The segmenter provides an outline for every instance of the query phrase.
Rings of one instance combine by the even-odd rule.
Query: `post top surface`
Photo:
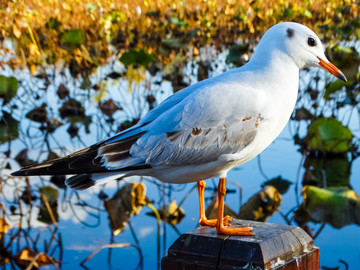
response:
[[[189,232],[182,234],[169,249],[168,253],[168,257],[172,257],[183,258],[189,260],[194,260],[217,264],[228,265],[237,265],[244,266],[250,263],[254,266],[259,266],[263,269],[271,269],[277,263],[287,261],[310,251],[314,249],[313,239],[299,227],[243,220],[234,220],[231,221],[231,227],[241,227],[248,226],[253,227],[254,236],[238,236],[218,235],[215,228],[207,227],[200,227]]]

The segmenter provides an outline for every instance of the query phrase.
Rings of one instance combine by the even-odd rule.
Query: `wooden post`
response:
[[[319,248],[315,247],[313,240],[310,236],[299,227],[258,222],[242,220],[232,220],[231,227],[249,226],[253,227],[254,236],[237,236],[217,235],[214,228],[206,227],[202,227],[181,235],[168,250],[168,255],[162,259],[161,270],[181,270],[234,269],[254,269],[258,270],[262,269],[291,270],[316,270],[320,269],[319,255]]]

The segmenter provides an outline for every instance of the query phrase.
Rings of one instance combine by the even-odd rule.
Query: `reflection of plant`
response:
[[[103,0],[93,4],[76,1],[63,1],[61,8],[43,4],[40,15],[26,8],[24,1],[7,1],[11,8],[9,13],[0,7],[0,14],[5,16],[0,23],[0,42],[6,37],[16,41],[16,55],[6,62],[0,57],[0,68],[8,68],[7,64],[16,71],[0,75],[0,98],[1,102],[0,139],[3,156],[1,163],[1,176],[6,175],[5,167],[15,167],[12,157],[21,165],[53,158],[89,144],[88,141],[100,140],[135,124],[141,116],[160,101],[167,81],[171,82],[173,92],[189,85],[190,76],[203,80],[217,67],[213,62],[217,50],[223,46],[231,48],[225,62],[231,65],[243,65],[256,45],[256,39],[271,24],[278,20],[298,20],[310,24],[318,22],[323,36],[328,42],[340,36],[344,39],[358,38],[359,24],[355,3],[348,6],[330,1],[290,1],[275,5],[270,1],[254,1],[237,6],[226,1],[200,1],[196,7],[179,3],[157,2],[147,6],[143,1],[133,1],[124,9],[124,1],[115,1],[111,7]],[[294,138],[304,156],[304,169],[303,184],[313,186],[304,188],[304,203],[298,201],[293,210],[284,216],[287,223],[295,221],[306,229],[309,221],[326,222],[339,227],[336,219],[330,221],[321,215],[313,216],[314,212],[325,209],[321,214],[327,216],[327,211],[340,195],[345,211],[354,202],[350,182],[351,164],[358,157],[359,134],[347,126],[353,114],[359,113],[359,53],[353,48],[334,47],[327,50],[330,59],[343,70],[350,82],[328,81],[319,73],[309,73],[308,80],[301,88],[298,105],[291,126],[295,127]],[[42,179],[39,187],[28,182],[22,185],[19,179],[7,176],[1,179],[1,191],[6,210],[3,220],[9,221],[23,215],[29,227],[25,229],[23,218],[18,227],[2,225],[1,251],[6,250],[8,262],[15,263],[15,255],[8,251],[12,248],[25,251],[26,245],[17,245],[17,240],[23,236],[35,252],[29,258],[45,255],[61,260],[62,241],[59,229],[55,227],[63,211],[70,210],[72,216],[85,226],[96,227],[100,225],[101,214],[108,210],[110,224],[111,244],[104,247],[122,247],[129,244],[112,244],[115,238],[112,231],[130,230],[141,258],[140,243],[130,221],[137,212],[116,195],[109,201],[103,188],[96,198],[82,199],[80,193],[66,190],[64,184],[65,175]],[[161,185],[147,178],[146,185],[155,185],[159,196],[151,195],[151,199],[155,199],[154,206],[144,199],[137,206],[149,205],[157,217],[159,258],[161,225],[170,224],[178,234],[176,226],[184,215],[181,206],[192,189],[177,206],[173,196],[183,190],[184,186]],[[255,218],[266,219],[278,209],[280,195],[289,191],[290,182],[277,177],[263,184],[271,185],[272,201],[261,192],[255,195],[261,199],[261,205],[248,203],[249,212],[255,213]],[[48,224],[45,228],[50,235],[44,236],[37,228],[30,228],[35,219],[33,211],[35,204],[39,209],[41,222]],[[202,59],[201,52],[205,44],[215,44],[212,57]],[[15,199],[7,200],[9,186],[15,186]],[[15,68],[26,65],[31,73],[25,76]],[[289,218],[296,210],[304,210],[309,218],[300,219],[298,213]],[[45,238],[49,244],[42,251],[37,242]],[[35,10],[43,2],[28,0]],[[342,192],[344,185],[352,196],[350,201]],[[12,24],[8,21],[14,12],[19,12]],[[119,192],[129,187],[119,182]],[[189,73],[190,54],[194,57]],[[82,215],[88,215],[90,220],[84,220]],[[327,200],[320,200],[325,193]],[[36,149],[36,154],[27,151]],[[241,42],[233,44],[239,37]],[[125,213],[119,219],[118,213]]]
[[[56,226],[52,225],[45,226],[44,231],[38,230],[39,231],[31,230],[34,215],[32,210],[35,203],[36,198],[31,194],[31,190],[27,189],[22,195],[18,189],[14,193],[21,197],[16,198],[16,203],[12,202],[9,213],[2,202],[1,205],[3,218],[0,218],[0,248],[1,252],[0,261],[0,265],[11,264],[13,269],[15,264],[22,269],[31,269],[40,267],[46,265],[53,265],[55,269],[59,269],[58,264],[61,264],[63,249],[61,234]],[[44,205],[40,207],[40,214],[42,210],[44,215],[49,215],[49,212],[54,217],[52,210]],[[8,190],[6,181],[2,186],[3,190]],[[48,222],[51,224],[56,221],[53,218],[53,222]],[[15,217],[18,222],[13,222]],[[17,215],[21,218],[16,218]],[[10,226],[6,220],[11,224]],[[47,199],[44,200],[48,203]],[[41,253],[39,250],[43,250]]]
[[[360,225],[360,197],[352,190],[346,187],[328,188],[320,188],[313,186],[305,186],[302,192],[303,192],[304,201],[296,212],[296,220],[300,223],[311,221],[329,224],[336,228],[340,228],[347,225],[354,224]]]
[[[16,44],[16,57],[6,62],[14,68],[26,65],[34,75],[48,66],[62,61],[70,67],[71,73],[74,77],[81,75],[86,77],[91,73],[93,68],[106,63],[111,55],[109,45],[112,45],[116,52],[128,49],[136,49],[144,47],[156,56],[160,62],[167,64],[175,52],[187,50],[188,45],[195,48],[205,44],[215,44],[219,49],[222,45],[234,43],[239,37],[243,40],[257,39],[270,26],[279,21],[299,21],[310,26],[318,25],[325,39],[341,38],[349,40],[354,37],[359,37],[359,11],[357,3],[353,1],[301,1],[297,0],[285,1],[195,1],[191,4],[173,1],[114,1],[110,3],[106,0],[101,0],[91,3],[84,1],[65,1],[49,3],[45,1],[29,0],[25,1],[4,1],[0,6],[1,24],[0,45],[4,39],[13,39]]]
[[[306,90],[300,92],[300,96],[291,126],[295,128],[294,141],[300,146],[300,150],[303,155],[303,161],[304,173],[302,178],[303,190],[302,195],[304,199],[301,204],[299,198],[300,194],[299,183],[295,186],[297,198],[297,206],[292,210],[295,210],[293,219],[311,234],[308,224],[309,221],[323,224],[315,235],[317,237],[327,223],[337,228],[353,223],[358,224],[358,220],[351,215],[345,214],[354,212],[353,206],[357,204],[358,197],[351,188],[350,180],[351,168],[354,161],[359,155],[358,149],[360,136],[354,123],[350,124],[354,115],[359,113],[359,97],[360,77],[359,73],[360,55],[354,48],[342,48],[335,46],[327,49],[326,53],[334,63],[345,71],[349,80],[346,84],[338,81],[329,81],[320,73],[313,75],[307,84],[302,87]],[[326,80],[323,85],[321,78]],[[334,214],[336,208],[339,214]]]

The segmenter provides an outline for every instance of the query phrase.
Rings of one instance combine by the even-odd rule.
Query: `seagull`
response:
[[[109,138],[72,154],[36,165],[27,166],[11,174],[15,176],[48,175],[74,175],[66,180],[66,186],[76,190],[83,190],[95,185],[101,185],[111,180],[137,175],[154,177],[163,182],[180,184],[197,182],[199,197],[200,215],[199,224],[215,227],[218,234],[239,235],[253,235],[251,227],[234,228],[228,221],[232,218],[224,215],[224,197],[226,192],[225,181],[228,171],[250,160],[258,155],[276,138],[286,125],[294,109],[298,94],[299,70],[308,67],[320,67],[345,82],[347,77],[325,57],[322,44],[318,36],[306,26],[292,22],[284,22],[272,26],[261,39],[250,61],[243,66],[191,85],[173,94],[144,116],[136,125]],[[209,220],[205,217],[204,200],[205,179],[219,177],[218,192],[218,208],[217,219]]]

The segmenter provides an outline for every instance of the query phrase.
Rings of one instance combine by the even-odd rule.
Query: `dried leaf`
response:
[[[49,133],[53,133],[56,129],[62,125],[64,124],[62,123],[56,119],[52,118],[47,122],[47,129]]]
[[[174,200],[168,205],[166,205],[158,209],[157,210],[162,220],[174,226],[180,223],[182,219],[183,219],[185,215],[185,211],[180,207],[176,204],[176,200]],[[148,212],[147,215],[155,217],[155,216],[154,212]]]
[[[112,99],[110,99],[105,102],[100,104],[100,110],[106,115],[110,117],[112,117],[112,116],[116,111],[122,109],[116,105]]]
[[[47,224],[53,224],[57,222],[59,218],[57,207],[58,205],[58,199],[59,191],[56,189],[50,186],[46,186],[42,187],[39,187],[39,191],[42,196],[41,204],[39,208],[38,220],[43,222]]]
[[[242,219],[246,219],[264,222],[274,214],[277,210],[280,205],[282,200],[281,195],[275,187],[271,186],[264,186],[263,189],[251,197],[245,204],[241,206],[240,211],[238,218]]]
[[[63,106],[59,109],[60,115],[62,119],[67,118],[70,120],[75,120],[75,117],[78,117],[80,121],[83,116],[84,118],[85,113],[85,109],[82,106],[81,102],[78,101],[74,99],[69,99],[68,101],[64,102]]]
[[[112,72],[110,73],[106,76],[106,80],[108,78],[114,79],[117,79],[123,76],[123,74],[116,72]]]
[[[73,138],[77,136],[78,134],[79,129],[77,125],[75,124],[77,123],[71,123],[68,129],[67,130],[67,131],[71,138]]]
[[[216,219],[218,214],[218,204],[217,195],[215,195],[212,200],[205,213],[207,218],[210,219]],[[235,217],[238,215],[224,202],[224,216],[229,215],[227,216]]]
[[[35,122],[42,123],[46,122],[47,120],[47,112],[46,107],[47,105],[45,103],[41,105],[41,106],[34,109],[28,112],[25,116],[27,118]]]
[[[46,160],[49,161],[54,159],[59,158],[58,154],[54,153],[56,152],[50,151]]]
[[[314,117],[310,111],[303,107],[300,108],[295,110],[295,116],[292,118],[297,121],[304,120],[312,120]]]
[[[117,191],[111,199],[104,202],[105,208],[108,213],[110,222],[110,226],[113,231],[117,233],[122,232],[124,228],[130,217],[139,213],[143,206],[147,204],[148,200],[146,197],[146,186],[142,183],[129,183],[124,185],[121,189]]]
[[[58,88],[57,92],[57,96],[58,95],[60,99],[63,99],[69,96],[69,91],[67,87],[63,84],[61,83]]]
[[[24,167],[35,163],[34,161],[29,159],[28,154],[28,149],[23,149],[23,150],[19,152],[15,159],[21,167]]]
[[[30,266],[31,263],[34,267],[41,267],[47,265],[53,265],[58,263],[59,261],[43,253],[39,253],[34,251],[28,247],[26,247],[18,253],[15,257],[15,262],[20,268],[24,269]]]
[[[265,182],[260,186],[263,187],[267,185],[270,185],[276,188],[280,193],[281,194],[285,194],[289,188],[293,183],[289,181],[284,179],[280,176],[276,178],[274,178]]]
[[[57,186],[58,188],[62,189],[66,189],[66,187],[67,187],[65,183],[66,177],[65,175],[55,175],[50,178],[50,182]]]

